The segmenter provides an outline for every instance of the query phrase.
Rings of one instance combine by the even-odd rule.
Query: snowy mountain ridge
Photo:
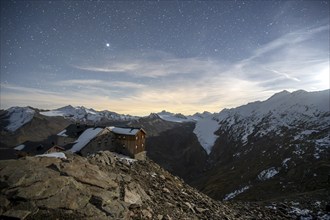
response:
[[[101,111],[97,111],[93,109],[89,109],[82,106],[74,107],[70,105],[57,109],[48,111],[40,112],[42,115],[51,117],[54,116],[60,116],[73,119],[74,120],[85,122],[88,121],[99,122],[103,119],[114,120],[119,120],[119,121],[136,119],[138,117],[128,115],[120,114],[113,112],[105,110]]]
[[[6,129],[10,131],[14,131],[30,121],[31,121],[34,116],[35,112],[36,111],[29,107],[12,107],[8,109],[7,110],[7,115],[9,122],[9,123],[6,127]]]
[[[62,117],[78,122],[86,123],[87,122],[92,123],[96,123],[104,121],[126,121],[133,120],[138,118],[137,116],[133,116],[121,114],[105,110],[103,111],[97,111],[93,109],[89,109],[82,106],[80,107],[74,107],[70,105],[64,107],[52,110],[40,110],[29,107],[12,107],[6,110],[6,114],[1,119],[7,121],[7,126],[6,124],[5,129],[11,132],[15,131],[32,120],[35,114],[39,114],[43,116],[50,117]]]
[[[220,129],[231,131],[234,139],[246,144],[250,136],[261,137],[271,132],[275,132],[279,136],[283,128],[293,129],[297,130],[297,136],[301,133],[306,135],[306,130],[311,130],[316,127],[318,131],[324,129],[329,128],[330,124],[329,95],[330,90],[326,90],[317,92],[308,92],[301,90],[293,92],[284,91],[275,94],[265,101],[260,101],[254,102],[235,108],[222,110],[220,113],[212,115],[197,122],[194,132],[198,138],[201,144],[208,154],[210,153],[213,145],[217,137],[214,133]],[[329,137],[324,137],[319,144],[324,146],[325,142],[330,144]]]
[[[205,111],[202,113],[195,113],[194,115],[190,115],[186,116],[180,113],[175,114],[175,113],[168,112],[164,110],[156,114],[160,117],[160,118],[166,121],[177,122],[177,123],[190,122],[195,122],[200,120],[211,115],[212,115],[212,113]]]

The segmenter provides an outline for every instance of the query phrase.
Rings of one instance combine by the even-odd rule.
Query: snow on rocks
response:
[[[134,159],[133,159],[127,156],[121,154],[115,153],[113,152],[114,157],[118,159],[120,161],[128,165],[130,165],[138,160]]]
[[[210,154],[213,146],[218,136],[214,134],[217,130],[218,130],[219,126],[218,122],[212,117],[207,117],[209,118],[206,118],[197,122],[195,127],[194,131],[193,131],[196,135],[200,143],[204,149],[207,153],[208,154]]]
[[[201,127],[209,122],[211,117],[207,117],[198,121],[194,133],[199,136],[199,140],[202,146],[210,152],[213,146],[214,131],[219,129],[223,130],[230,131],[235,141],[239,141],[243,144],[247,144],[250,136],[261,137],[271,133],[281,134],[282,128],[297,129],[295,138],[298,139],[311,135],[329,127],[330,125],[329,102],[329,90],[317,92],[308,92],[300,90],[291,93],[287,91],[284,91],[276,94],[264,101],[257,101],[235,108],[222,110],[220,113],[212,115],[219,124],[211,124],[212,129],[208,128],[203,131],[197,131],[198,127]],[[300,123],[306,126],[316,127],[318,129],[308,129],[302,130],[296,125]],[[212,138],[203,138],[208,136]],[[205,140],[210,140],[209,142]]]
[[[322,154],[326,152],[327,152],[330,147],[330,134],[327,135],[327,136],[320,139],[315,140],[316,145],[315,147],[315,151],[313,155],[315,159],[320,159],[320,154]]]
[[[160,117],[160,118],[166,121],[174,122],[178,123],[187,122],[191,122],[194,120],[190,119],[189,119],[185,116],[181,114],[176,114],[168,112],[167,112],[163,110],[162,112],[156,114]]]
[[[282,166],[286,169],[288,169],[288,164],[287,164],[291,159],[292,158],[287,158],[282,161]]]
[[[63,152],[54,152],[52,153],[46,154],[36,155],[36,157],[47,157],[58,158],[67,159],[67,158]]]
[[[258,175],[258,179],[262,181],[265,180],[269,179],[273,177],[279,173],[278,169],[277,171],[275,167],[272,167],[266,170],[264,170]]]
[[[82,106],[74,107],[70,105],[54,110],[40,112],[40,114],[44,115],[45,116],[52,117],[59,116],[72,119],[76,121],[80,121],[84,122],[89,121],[95,122],[99,122],[104,119],[109,120],[128,120],[135,119],[138,117],[127,115],[123,115],[112,112],[106,110],[102,111],[97,111],[93,109],[89,109]]]
[[[247,186],[243,187],[241,189],[235,190],[235,191],[225,195],[224,199],[222,200],[226,201],[232,199],[238,195],[242,193],[250,188],[250,186]]]
[[[64,130],[58,133],[57,136],[68,137],[68,135],[66,135],[67,130],[65,128]]]
[[[7,110],[7,116],[9,116],[9,123],[6,127],[6,129],[13,132],[25,124],[31,121],[34,116],[35,112],[34,110],[28,107],[12,107],[8,109]]]

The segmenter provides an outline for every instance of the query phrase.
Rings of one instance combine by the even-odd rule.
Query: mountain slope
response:
[[[285,91],[274,95],[265,101],[251,103],[237,108],[224,110],[208,119],[218,122],[218,126],[214,130],[214,135],[218,136],[211,150],[208,158],[209,164],[208,171],[191,183],[207,194],[217,199],[226,199],[261,200],[299,193],[312,193],[316,190],[325,190],[328,186],[328,172],[330,168],[329,158],[330,154],[330,122],[329,99],[329,90],[318,92],[306,92],[301,90],[291,93]],[[233,196],[229,196],[234,192],[240,192]],[[196,127],[203,121],[198,121]]]
[[[120,114],[106,110],[102,111],[97,111],[83,107],[73,107],[70,105],[58,109],[52,110],[41,110],[30,107],[12,107],[6,110],[2,110],[0,117],[0,125],[2,130],[5,130],[10,132],[14,132],[30,122],[36,115],[40,117],[47,118],[57,118],[61,117],[72,122],[86,123],[91,124],[104,124],[116,121],[117,122],[126,122],[137,119],[139,117],[133,116]]]
[[[236,141],[240,141],[243,145],[246,144],[250,135],[256,137],[261,137],[271,132],[280,133],[283,128],[300,130],[303,132],[315,126],[321,130],[329,128],[330,123],[329,90],[317,92],[307,92],[299,89],[298,91],[291,93],[284,91],[274,95],[265,101],[262,102],[258,101],[232,109],[225,109],[218,114],[213,115],[203,120],[197,122],[195,133],[199,137],[200,131],[197,130],[205,120],[210,120],[204,127],[208,125],[212,128],[209,132],[199,138],[201,143],[205,142],[203,138],[207,140],[211,138],[203,137],[215,132],[220,129],[225,130],[231,130],[233,133],[233,137]],[[215,120],[218,124],[218,126],[213,126]],[[256,128],[260,128],[260,132],[256,132]],[[207,147],[205,151],[211,152]],[[314,131],[310,130],[310,134]],[[303,124],[300,129],[300,124]]]
[[[71,123],[79,123],[102,126],[109,126],[114,124],[119,125],[126,125],[129,121],[138,119],[138,117],[126,115],[121,115],[114,112],[106,111],[97,111],[83,107],[78,107],[66,106],[55,110],[47,111],[29,107],[13,107],[6,110],[1,110],[0,115],[0,127],[1,137],[0,144],[2,148],[6,148],[15,146],[26,141],[43,141],[47,139],[52,135],[55,135]]]
[[[62,117],[47,117],[40,114],[35,110],[32,119],[24,124],[20,124],[20,127],[13,131],[6,131],[8,130],[3,128],[8,125],[7,119],[7,112],[4,112],[5,119],[1,119],[1,123],[3,123],[1,131],[1,138],[0,143],[1,147],[13,147],[17,145],[26,141],[36,141],[34,142],[42,141],[48,139],[52,135],[56,134],[62,130],[72,122]],[[19,122],[22,119],[18,119]],[[21,114],[24,115],[26,114]]]
[[[54,110],[40,112],[40,114],[51,117],[54,116],[61,116],[70,119],[74,121],[77,121],[85,123],[98,123],[106,121],[127,121],[132,120],[137,118],[136,116],[124,115],[119,114],[114,112],[106,111],[108,110],[101,111],[97,111],[93,109],[89,109],[82,106],[80,107],[73,107],[70,105]]]
[[[6,127],[7,130],[12,132],[16,130],[27,123],[32,120],[32,119],[35,114],[35,110],[29,107],[12,107],[6,110],[7,112],[2,114],[1,116],[1,120],[3,117],[3,119],[7,118],[8,122],[5,127]]]
[[[166,219],[273,219],[286,219],[285,215],[276,215],[273,210],[254,204],[235,204],[219,203],[200,193],[187,185],[178,178],[170,174],[151,161],[135,161],[131,159],[126,159],[108,152],[100,152],[89,159],[69,154],[56,155],[63,158],[37,157],[30,157],[18,160],[0,161],[0,176],[1,192],[0,218],[41,219]]]

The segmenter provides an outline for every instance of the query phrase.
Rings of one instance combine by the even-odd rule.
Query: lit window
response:
[[[135,148],[137,149],[138,148],[137,144]]]

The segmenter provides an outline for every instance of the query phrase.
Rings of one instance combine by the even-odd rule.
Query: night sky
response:
[[[302,89],[309,91],[329,89],[329,1],[149,1],[40,1],[1,1],[1,108],[5,109],[12,106],[30,106],[47,109],[57,108],[66,105],[83,106],[100,110],[108,110],[136,115],[145,115],[163,110],[188,114],[205,111],[218,112],[224,108],[236,107],[251,101],[266,99],[274,93],[284,90],[292,91]]]

